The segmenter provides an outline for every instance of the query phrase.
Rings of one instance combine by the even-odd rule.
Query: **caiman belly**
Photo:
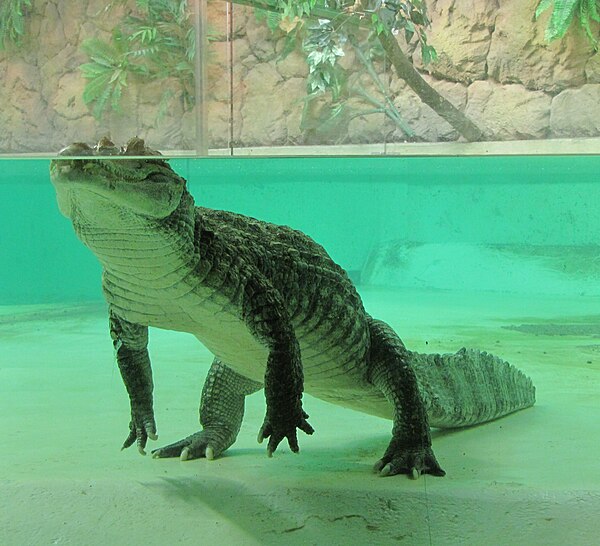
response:
[[[105,292],[106,299],[116,313],[128,321],[158,328],[191,333],[214,355],[238,373],[258,382],[263,382],[269,350],[254,337],[238,314],[237,310],[225,296],[208,288],[191,290],[177,294],[172,291],[152,290],[147,287],[143,290],[133,290],[130,283],[120,287],[115,283],[110,283],[110,291]],[[347,338],[331,335],[332,322],[325,320],[322,327],[306,327],[305,317],[297,317],[294,326],[300,347],[304,377],[304,391],[337,404],[356,406],[355,398],[365,395],[365,387],[370,387],[363,376],[366,365],[363,345]]]

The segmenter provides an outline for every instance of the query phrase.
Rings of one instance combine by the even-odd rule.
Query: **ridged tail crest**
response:
[[[512,365],[489,353],[464,348],[453,354],[432,354],[410,353],[410,363],[415,372],[428,415],[430,427],[451,428],[469,426],[489,421],[531,406],[535,403],[535,388],[530,378]]]

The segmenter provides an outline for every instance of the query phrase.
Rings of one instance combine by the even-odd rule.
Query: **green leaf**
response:
[[[92,38],[84,41],[81,47],[84,52],[93,60],[99,64],[109,67],[116,66],[119,62],[120,55],[115,46],[97,38]]]
[[[576,9],[580,0],[555,0],[554,8],[548,25],[545,32],[545,40],[550,41],[563,37],[567,30],[575,14]]]
[[[111,74],[107,72],[107,73],[98,76],[90,80],[86,85],[83,92],[83,99],[85,104],[88,104],[98,99],[104,93],[106,89],[109,85]]]
[[[426,44],[422,44],[421,50],[423,62],[426,65],[433,61],[437,60],[437,53],[434,47]]]
[[[115,84],[112,94],[111,103],[111,108],[116,111],[119,111],[120,107],[120,101],[122,94],[122,88],[125,84],[123,82],[119,82]]]
[[[580,25],[584,30],[589,41],[593,46],[596,50],[598,45],[598,41],[596,37],[595,37],[591,28],[591,5],[595,5],[596,0],[581,0],[579,13]]]
[[[193,71],[194,69],[195,68],[188,63],[189,62],[184,61],[177,63],[174,67],[175,71],[179,71],[178,72],[190,70]]]
[[[11,44],[17,46],[21,44],[21,39],[25,32],[25,7],[31,7],[31,0],[0,0],[0,50],[2,50]]]
[[[261,8],[255,7],[254,10],[254,14],[257,21],[260,22],[264,21],[267,17],[268,11]]]
[[[269,11],[267,14],[266,21],[267,19],[267,25],[272,32],[278,29],[279,25],[281,21],[281,16],[280,14],[275,12]]]
[[[109,83],[113,83],[118,80],[121,76],[123,72],[122,69],[118,69],[114,71],[110,78]]]
[[[285,40],[284,45],[279,57],[279,60],[284,60],[289,54],[295,50],[298,44],[298,39],[299,29],[297,26],[294,30],[287,34]]]
[[[410,12],[411,20],[415,23],[419,25],[425,25],[426,23],[425,19],[422,13],[416,10],[414,10]]]
[[[101,66],[96,63],[84,63],[78,68],[82,71],[84,78],[90,79],[105,73],[109,73],[112,71],[105,67]]]
[[[540,1],[536,9],[534,17],[536,21],[542,13],[549,8],[552,3],[555,0],[540,0]]]
[[[98,97],[95,102],[95,105],[92,112],[96,119],[100,119],[105,108],[107,102],[112,92],[112,87],[108,86]]]
[[[598,11],[597,0],[587,0],[589,8],[589,14],[591,19],[596,22],[600,22],[600,15]]]

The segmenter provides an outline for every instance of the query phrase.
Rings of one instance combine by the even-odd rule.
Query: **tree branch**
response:
[[[441,117],[445,120],[461,135],[468,141],[479,141],[484,140],[484,134],[467,116],[441,95],[427,83],[402,51],[396,39],[392,33],[386,30],[377,35],[385,52],[395,69],[396,73],[420,98],[423,102],[429,106]],[[348,24],[356,28],[361,28],[373,29],[369,17],[360,17],[355,14],[351,14],[328,8],[316,6],[311,11],[310,17],[330,20],[334,25],[339,26]],[[275,0],[231,0],[235,3],[278,13],[284,12],[277,5]]]
[[[378,38],[383,48],[394,67],[399,78],[403,79],[407,84],[420,98],[423,102],[429,106],[455,129],[468,141],[480,141],[484,140],[483,132],[463,113],[428,84],[401,50],[395,37],[389,32],[385,31],[379,34]]]

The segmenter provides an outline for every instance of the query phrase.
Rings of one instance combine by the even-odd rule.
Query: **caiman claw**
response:
[[[156,427],[155,422],[153,417],[139,418],[133,415],[129,425],[130,432],[123,444],[121,450],[123,450],[129,447],[135,442],[137,443],[138,452],[143,455],[146,455],[145,448],[149,437],[152,440],[157,440]]]
[[[267,449],[268,456],[271,457],[283,439],[287,438],[289,446],[292,452],[299,453],[299,447],[297,437],[297,428],[309,435],[313,434],[315,429],[307,422],[308,416],[303,410],[301,416],[295,420],[281,423],[281,420],[272,419],[267,415],[258,433],[258,442],[262,443],[265,438],[269,438]]]
[[[382,477],[400,474],[408,474],[412,479],[416,479],[422,474],[430,474],[436,476],[444,476],[445,472],[440,466],[431,448],[432,447],[412,448],[407,448],[396,450],[392,450],[390,446],[383,457],[374,465],[373,470]]]

